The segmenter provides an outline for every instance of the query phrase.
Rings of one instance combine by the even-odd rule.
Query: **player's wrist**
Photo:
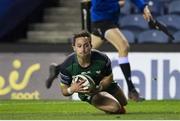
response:
[[[148,7],[147,3],[146,5],[145,3],[140,9],[141,12],[144,13],[145,13],[145,11]]]
[[[73,92],[70,87],[68,89],[67,87],[67,92],[69,95],[73,94]]]
[[[97,91],[99,92],[103,90],[103,89],[102,85],[97,85],[96,88]]]

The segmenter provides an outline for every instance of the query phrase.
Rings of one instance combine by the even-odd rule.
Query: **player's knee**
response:
[[[129,44],[126,44],[123,49],[123,52],[128,53],[128,52],[130,48]]]
[[[117,113],[119,111],[120,107],[119,105],[115,104],[113,106],[112,104],[109,110],[110,113]]]
[[[122,47],[119,52],[120,55],[123,56],[127,56],[129,51],[129,47],[130,49],[129,45]]]
[[[123,106],[126,106],[128,103],[127,99],[124,97],[120,97],[122,98],[118,99],[120,104]]]

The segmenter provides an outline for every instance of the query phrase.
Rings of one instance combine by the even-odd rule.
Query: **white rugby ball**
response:
[[[81,74],[77,75],[76,75],[73,80],[73,82],[81,82],[79,81],[85,80],[85,81],[82,85],[85,87],[82,89],[88,90],[86,89],[94,88],[95,87],[95,83],[91,77],[87,75]]]

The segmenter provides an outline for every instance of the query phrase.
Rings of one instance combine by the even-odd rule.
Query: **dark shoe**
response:
[[[129,100],[130,99],[137,102],[144,101],[146,99],[144,98],[139,96],[139,93],[134,89],[132,90],[128,93]]]
[[[53,80],[57,77],[56,68],[57,64],[53,63],[52,63],[49,68],[49,76],[47,80],[46,81],[46,87],[49,88],[51,87]]]

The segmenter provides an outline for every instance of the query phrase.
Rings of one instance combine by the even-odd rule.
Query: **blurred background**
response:
[[[57,43],[67,43],[69,37],[71,37],[73,33],[82,29],[81,10],[81,0],[65,0],[67,1],[59,0],[1,0],[0,3],[0,43],[16,43],[14,44],[22,43],[50,43],[48,44]],[[126,0],[126,4],[120,11],[121,13],[119,21],[119,25],[121,29],[128,39],[130,43],[134,44],[151,43],[156,43],[169,44],[180,43],[179,35],[180,25],[179,23],[180,19],[180,10],[179,6],[180,2],[179,0],[146,0],[146,1],[150,8],[154,17],[162,22],[166,24],[170,32],[175,36],[175,40],[171,40],[166,36],[160,32],[150,29],[148,25],[144,20],[140,12],[134,5],[130,0]],[[143,37],[146,36],[146,39]]]
[[[48,76],[48,68],[51,62],[61,63],[66,57],[68,53],[72,52],[70,41],[71,36],[75,33],[83,29],[88,29],[83,20],[81,6],[82,0],[0,0],[0,99],[68,99],[61,95],[58,85],[58,81],[55,81],[51,89],[47,90],[45,87],[45,81]],[[143,18],[139,10],[134,6],[130,0],[126,0],[126,4],[120,11],[121,13],[120,18],[118,23],[120,28],[127,38],[131,46],[130,60],[132,67],[132,75],[136,86],[141,95],[148,99],[180,99],[180,90],[177,89],[180,85],[180,8],[180,0],[146,0],[146,1],[150,8],[154,17],[167,25],[168,29],[176,39],[172,40],[162,32],[156,30],[150,29],[147,22]],[[106,43],[100,49],[108,54],[112,61],[113,72],[115,80],[120,83],[125,92],[127,92],[127,86],[125,85],[123,76],[116,73],[122,70],[116,70],[117,64],[115,59],[116,51],[110,44]]]

